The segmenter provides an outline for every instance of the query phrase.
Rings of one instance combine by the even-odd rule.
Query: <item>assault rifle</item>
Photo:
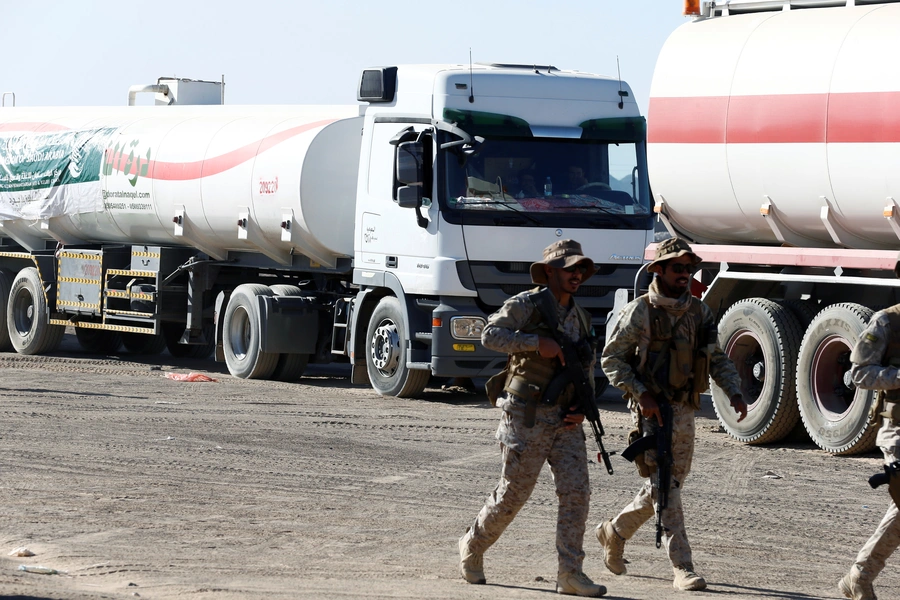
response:
[[[595,402],[594,389],[591,381],[585,372],[584,363],[590,364],[592,356],[595,352],[598,340],[593,336],[579,344],[574,343],[558,327],[557,303],[548,287],[540,292],[531,296],[531,300],[552,332],[555,340],[562,350],[566,366],[549,382],[541,401],[553,404],[571,382],[574,387],[574,397],[571,403],[578,408],[573,412],[583,414],[590,425],[599,449],[598,460],[602,460],[609,475],[614,474],[610,459],[611,453],[607,452],[603,444],[602,438],[605,434]],[[570,412],[570,407],[561,407],[564,415]]]
[[[666,400],[657,398],[657,402],[663,422],[662,426],[656,425],[655,433],[645,435],[628,446],[622,453],[622,457],[631,462],[635,460],[637,456],[651,449],[656,451],[657,474],[656,531],[656,547],[660,548],[662,544],[663,527],[662,522],[662,511],[668,507],[669,493],[671,482],[673,460],[672,451],[672,429],[673,413],[671,404]]]

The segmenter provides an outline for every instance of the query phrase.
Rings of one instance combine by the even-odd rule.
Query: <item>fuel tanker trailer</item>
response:
[[[891,59],[900,25],[900,3],[865,0],[734,0],[697,3],[694,18],[671,34],[659,56],[652,83],[648,117],[649,165],[657,215],[671,233],[690,239],[704,262],[695,280],[709,306],[720,315],[718,341],[738,366],[750,412],[739,424],[723,392],[712,385],[713,402],[722,425],[734,438],[756,444],[777,441],[794,431],[805,432],[822,448],[837,455],[863,452],[874,448],[877,423],[868,417],[874,393],[855,388],[848,375],[850,352],[874,311],[900,301],[894,269],[900,244],[900,73]]]
[[[575,238],[598,263],[598,273],[583,286],[586,305],[601,331],[618,289],[633,282],[654,231],[646,164],[645,122],[626,84],[616,79],[537,65],[485,65],[410,65],[364,69],[357,90],[358,106],[225,106],[221,83],[168,78],[129,90],[129,105],[120,107],[0,107],[0,349],[29,354],[52,352],[68,325],[89,352],[169,352],[176,356],[217,356],[235,377],[297,380],[310,362],[349,361],[354,383],[368,383],[382,395],[419,395],[432,375],[478,377],[499,371],[506,358],[479,345],[485,318],[510,296],[531,287],[529,266],[547,245],[560,238]],[[589,181],[569,186],[568,172],[579,166]],[[153,93],[154,106],[134,106],[138,93]]]

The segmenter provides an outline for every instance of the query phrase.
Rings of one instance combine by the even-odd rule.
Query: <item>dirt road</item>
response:
[[[169,357],[100,357],[81,354],[70,335],[61,350],[49,358],[0,354],[3,429],[0,435],[0,596],[63,599],[130,598],[424,598],[473,599],[554,597],[556,568],[554,532],[556,498],[547,472],[527,505],[486,558],[487,586],[469,586],[458,577],[456,541],[496,483],[500,455],[493,437],[498,416],[484,398],[429,389],[425,400],[382,398],[366,388],[350,386],[341,369],[321,369],[299,384],[234,379],[212,361],[193,362]],[[608,586],[610,598],[652,599],[709,595],[732,599],[839,597],[835,584],[880,519],[889,502],[888,493],[871,491],[865,479],[881,467],[877,456],[833,458],[808,443],[759,448],[740,445],[721,432],[708,404],[698,420],[697,455],[685,492],[687,521],[698,570],[711,582],[707,593],[675,593],[664,552],[655,548],[652,521],[626,546],[630,574],[616,578],[604,570],[599,546],[589,531],[585,571]],[[623,459],[614,456],[615,476],[592,463],[592,523],[613,515],[640,487],[640,477]],[[601,408],[609,449],[622,449],[629,420],[618,391],[608,390]],[[896,555],[876,583],[880,599],[900,598]],[[170,372],[202,371],[219,380],[214,383],[181,383],[164,378]],[[59,574],[47,575],[19,571],[19,565],[52,567]],[[22,546],[35,553],[34,557],[10,557],[7,553]]]

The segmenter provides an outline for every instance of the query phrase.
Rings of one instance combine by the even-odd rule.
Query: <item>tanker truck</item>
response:
[[[127,107],[0,107],[0,350],[31,354],[53,352],[68,326],[89,352],[169,352],[174,356],[217,357],[236,378],[298,380],[309,363],[348,362],[353,383],[370,385],[381,395],[412,397],[421,393],[430,377],[480,377],[499,371],[506,358],[479,345],[486,317],[512,295],[530,288],[529,266],[553,240],[573,237],[597,263],[598,273],[582,286],[582,301],[601,331],[618,289],[632,284],[654,231],[646,164],[645,124],[628,85],[619,80],[542,65],[478,64],[470,65],[406,65],[363,69],[356,94],[360,104],[349,106],[231,106],[224,104],[223,83],[171,78],[131,88]],[[589,182],[569,186],[569,171],[581,170]],[[152,94],[153,106],[135,105],[141,94]]]
[[[703,261],[693,284],[719,318],[718,343],[736,363],[750,414],[739,424],[723,392],[712,384],[712,401],[723,428],[734,438],[752,444],[774,442],[805,430],[817,445],[834,454],[860,453],[873,449],[878,424],[868,416],[874,393],[855,388],[848,375],[850,352],[874,311],[900,302],[894,267],[900,247],[900,76],[890,59],[900,22],[900,3],[868,0],[731,0],[700,3],[696,16],[673,32],[661,50],[652,80],[648,116],[648,157],[655,212],[669,233],[690,239]],[[636,292],[647,282],[639,273]]]

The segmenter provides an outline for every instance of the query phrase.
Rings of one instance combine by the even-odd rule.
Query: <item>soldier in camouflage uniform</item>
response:
[[[885,464],[900,469],[900,387],[900,305],[896,305],[885,310],[875,313],[852,351],[850,376],[857,388],[883,390],[883,408],[879,402],[875,404],[873,417],[882,417],[883,421],[877,435],[877,444],[882,450]],[[900,544],[900,513],[894,499],[875,532],[859,552],[849,573],[839,581],[838,586],[843,595],[854,600],[876,600],[872,582],[882,570],[887,559]],[[900,260],[895,267],[895,274],[900,275]]]
[[[706,581],[695,572],[684,524],[681,491],[691,466],[695,437],[694,413],[699,407],[699,393],[707,388],[707,381],[693,383],[693,370],[697,358],[699,333],[715,325],[711,310],[689,291],[691,275],[701,260],[684,240],[670,237],[657,247],[655,258],[647,268],[655,276],[648,293],[630,302],[623,310],[601,355],[601,365],[610,382],[624,391],[637,429],[636,435],[646,431],[653,433],[663,424],[657,399],[648,387],[664,391],[669,398],[672,411],[672,464],[668,503],[661,516],[665,546],[675,574],[674,587],[679,590],[700,590],[706,588]],[[636,461],[642,476],[648,477],[635,498],[618,516],[597,526],[595,533],[604,548],[606,568],[618,575],[625,573],[624,544],[655,513],[657,493],[655,451],[648,451]],[[710,353],[709,374],[729,395],[732,406],[742,421],[747,413],[747,407],[741,396],[741,382],[734,365],[718,346]],[[664,361],[667,367],[658,370],[665,375],[651,374],[651,363],[657,368]],[[655,352],[665,357],[657,361]]]
[[[590,494],[585,441],[582,425],[584,415],[564,411],[572,401],[571,389],[567,389],[552,404],[541,401],[543,390],[565,359],[549,328],[559,328],[573,341],[585,340],[591,332],[590,317],[572,298],[581,284],[595,273],[594,262],[582,254],[581,245],[571,240],[561,240],[544,249],[543,260],[530,265],[533,283],[547,285],[555,300],[558,322],[546,324],[529,296],[533,291],[521,293],[511,298],[490,317],[481,337],[484,347],[511,354],[506,372],[491,381],[503,383],[502,394],[492,394],[492,382],[488,384],[488,394],[502,410],[500,423],[496,436],[500,443],[502,462],[500,482],[488,498],[473,524],[459,540],[460,568],[463,578],[474,584],[484,584],[483,554],[500,536],[530,496],[545,462],[549,463],[558,499],[557,536],[558,566],[557,593],[591,597],[603,596],[607,588],[592,582],[582,571],[584,534],[588,515]],[[592,381],[595,358],[591,350],[589,364],[583,363]]]

